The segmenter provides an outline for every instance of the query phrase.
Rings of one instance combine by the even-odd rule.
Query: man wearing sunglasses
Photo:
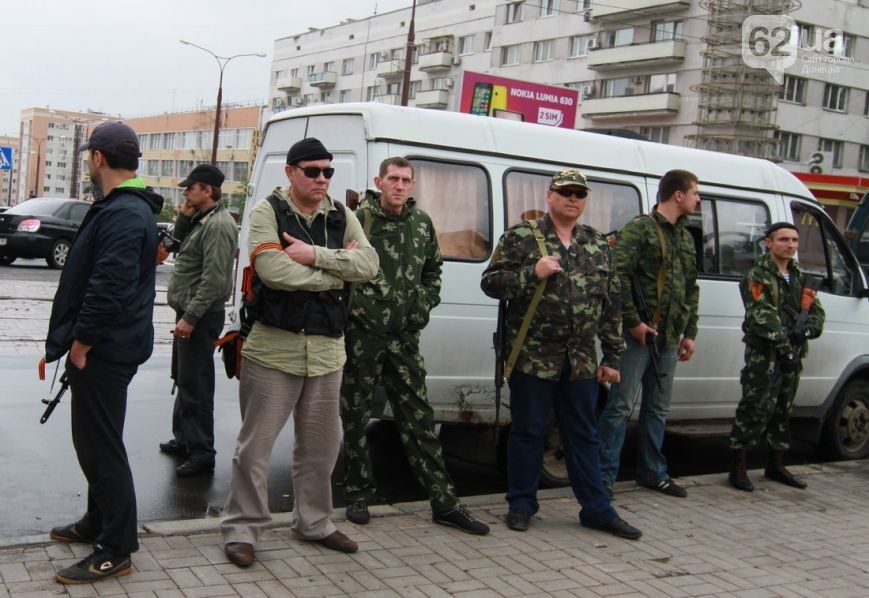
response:
[[[517,531],[527,531],[532,515],[538,510],[537,491],[541,473],[545,431],[553,408],[560,431],[570,484],[581,507],[579,517],[582,525],[636,541],[643,534],[618,516],[602,484],[595,414],[599,384],[619,381],[619,357],[624,349],[618,298],[619,287],[613,255],[604,236],[589,226],[577,224],[586,206],[589,186],[585,175],[573,169],[558,172],[551,180],[546,196],[548,213],[535,220],[519,223],[504,233],[480,284],[488,296],[507,301],[507,353],[516,363],[509,378],[511,422],[507,459],[508,501],[507,527]],[[603,356],[598,362],[594,340],[599,339]],[[530,314],[530,325],[522,324]],[[528,329],[523,339],[521,329]]]
[[[697,177],[688,171],[673,170],[666,173],[659,182],[658,203],[650,214],[636,217],[620,231],[615,250],[622,295],[622,320],[627,349],[621,359],[622,380],[613,386],[600,421],[603,479],[610,494],[617,474],[628,419],[640,392],[640,410],[637,431],[637,484],[673,497],[686,497],[688,492],[668,476],[667,464],[662,448],[676,362],[690,360],[694,352],[698,320],[699,290],[693,237],[687,229],[687,216],[695,211],[700,202]],[[646,322],[641,316],[638,307],[640,295],[647,307]]]
[[[318,139],[306,138],[290,147],[284,169],[290,186],[277,188],[255,206],[250,215],[249,251],[263,251],[256,258],[257,317],[243,347],[239,389],[242,423],[232,464],[232,483],[221,526],[227,559],[240,566],[250,566],[255,559],[255,545],[270,521],[267,485],[269,459],[274,442],[291,414],[294,421],[293,481],[294,501],[292,532],[299,538],[342,552],[356,552],[358,545],[339,531],[330,519],[332,509],[331,476],[341,444],[339,393],[345,356],[343,333],[346,322],[347,283],[370,281],[377,273],[378,258],[354,214],[328,196],[332,156]]]

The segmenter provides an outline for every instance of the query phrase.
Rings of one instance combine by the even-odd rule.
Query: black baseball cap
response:
[[[116,155],[141,156],[138,138],[134,130],[124,123],[117,121],[108,121],[100,124],[94,128],[89,139],[80,147],[78,151],[93,150],[99,150],[108,154]]]
[[[797,226],[791,223],[782,221],[771,224],[765,231],[764,238],[769,238],[777,231],[783,229],[791,229],[795,231],[800,232]]]
[[[186,188],[196,182],[202,183],[214,187],[220,188],[225,178],[224,174],[216,167],[210,164],[202,164],[195,167],[189,174],[186,179],[179,183],[179,187]]]

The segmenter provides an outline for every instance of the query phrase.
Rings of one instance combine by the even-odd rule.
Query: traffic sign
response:
[[[12,170],[13,150],[11,147],[0,147],[0,170]]]

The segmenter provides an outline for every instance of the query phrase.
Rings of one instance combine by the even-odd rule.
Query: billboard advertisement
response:
[[[461,92],[460,111],[464,113],[505,118],[551,126],[574,129],[579,98],[579,90],[539,84],[480,73],[464,71]]]

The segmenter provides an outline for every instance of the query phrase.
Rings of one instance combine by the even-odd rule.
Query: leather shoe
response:
[[[358,551],[358,544],[339,531],[337,530],[331,534],[321,539],[316,540],[314,541],[332,550],[348,553],[354,553]]]
[[[180,477],[190,477],[213,472],[214,468],[214,464],[203,461],[189,459],[176,469],[176,474]]]
[[[526,531],[529,527],[531,514],[525,511],[511,509],[508,512],[506,518],[506,523],[509,528],[515,531]]]
[[[255,560],[255,553],[253,545],[241,542],[232,542],[226,544],[224,548],[226,557],[233,563],[241,567],[246,567],[251,565]]]
[[[633,540],[637,540],[643,535],[639,529],[635,528],[619,517],[604,523],[585,521],[581,522],[582,526],[610,533],[618,537]]]
[[[159,444],[160,451],[167,454],[185,456],[187,455],[187,446],[174,439]]]

